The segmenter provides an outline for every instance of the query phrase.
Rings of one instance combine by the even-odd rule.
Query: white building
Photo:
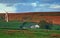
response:
[[[29,28],[40,28],[40,26],[38,25],[33,25]]]

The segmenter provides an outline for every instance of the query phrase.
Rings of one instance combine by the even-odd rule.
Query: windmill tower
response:
[[[5,14],[4,18],[5,16],[5,21],[8,22],[8,11],[7,13],[5,9],[4,12],[5,10]]]
[[[6,12],[5,15],[5,21],[8,22],[8,12]]]

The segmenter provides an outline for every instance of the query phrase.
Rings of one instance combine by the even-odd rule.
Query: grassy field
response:
[[[52,26],[52,30],[40,29],[34,29],[22,30],[18,30],[19,26],[23,23],[17,22],[0,22],[0,38],[60,38],[60,29],[59,31],[60,27],[59,25],[54,25]],[[31,25],[31,24],[34,25],[34,24],[29,22],[24,26]],[[2,30],[2,28],[3,28],[3,29]],[[13,29],[13,30],[12,31],[12,29]]]
[[[41,29],[36,29],[24,30],[9,30],[3,29],[5,30],[0,29],[0,38],[60,38],[60,30],[49,30],[43,29],[45,30]]]

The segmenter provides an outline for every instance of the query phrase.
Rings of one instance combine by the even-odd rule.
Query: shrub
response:
[[[41,20],[39,24],[40,26],[40,28],[45,29],[51,29],[52,24],[49,23],[44,20]]]

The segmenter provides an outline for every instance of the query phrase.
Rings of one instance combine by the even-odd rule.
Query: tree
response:
[[[39,22],[40,28],[45,29],[51,29],[51,25],[53,24],[47,22],[46,20],[42,20]]]
[[[4,19],[1,15],[0,17],[0,21],[3,21]]]

